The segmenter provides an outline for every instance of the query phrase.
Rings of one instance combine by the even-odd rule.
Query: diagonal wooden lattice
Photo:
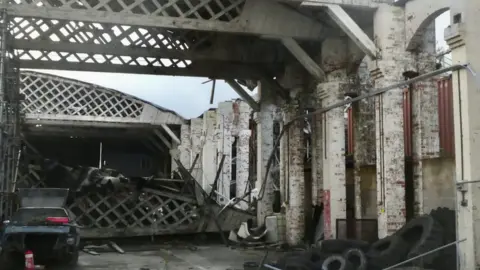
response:
[[[164,67],[185,68],[191,64],[192,53],[200,46],[207,43],[212,34],[198,31],[170,30],[151,27],[142,27],[82,22],[16,17],[11,20],[11,34],[16,41],[15,45],[19,60],[37,60],[59,62],[124,65],[139,66]]]
[[[42,180],[42,173],[40,169],[40,167],[31,165],[19,168],[18,176],[16,180],[15,187],[18,188],[42,188],[46,187],[46,186]]]
[[[63,80],[57,77],[29,71],[23,71],[21,75],[21,93],[25,95],[25,99],[22,111],[27,114],[35,114],[42,115],[47,114],[75,116],[121,117],[122,118],[135,118],[140,117],[144,106],[142,102],[135,100],[113,90],[98,87],[94,85],[72,80]]]
[[[244,0],[150,0],[34,0],[11,0],[7,3],[17,5],[29,5],[41,8],[45,7],[50,8],[75,9],[81,10],[131,14],[140,15],[156,16],[180,18],[208,20],[231,21],[240,15],[242,9],[244,4]]]
[[[111,228],[119,229],[132,228],[150,228],[154,227],[159,230],[174,229],[178,226],[187,226],[194,223],[194,218],[195,212],[193,204],[190,202],[171,197],[164,193],[162,195],[149,192],[143,193],[137,201],[137,196],[127,191],[120,191],[118,192],[105,194],[95,193],[91,193],[85,196],[76,199],[74,203],[69,206],[70,210],[76,215],[79,223],[84,224],[94,229]]]

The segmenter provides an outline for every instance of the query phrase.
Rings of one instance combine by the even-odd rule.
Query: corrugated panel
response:
[[[454,139],[454,132],[453,109],[453,90],[451,77],[441,78],[437,83],[438,87],[438,107],[440,147],[442,154],[446,156],[454,156],[455,152]]]
[[[412,90],[408,88],[404,90],[403,108],[404,124],[404,153],[406,157],[411,157],[412,155],[412,122],[411,107],[412,105],[410,91]]]
[[[353,154],[354,152],[354,117],[353,108],[352,106],[348,109],[347,114],[348,112],[347,122],[348,120],[347,129],[347,154]]]

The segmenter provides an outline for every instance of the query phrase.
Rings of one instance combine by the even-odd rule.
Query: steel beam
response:
[[[250,96],[239,84],[233,80],[229,79],[231,80],[225,80],[240,97],[247,102],[254,111],[260,111],[260,107],[259,103],[255,101],[253,97]]]
[[[281,40],[284,45],[291,53],[302,65],[315,79],[320,81],[325,78],[325,73],[320,67],[300,46],[293,38],[284,38]]]

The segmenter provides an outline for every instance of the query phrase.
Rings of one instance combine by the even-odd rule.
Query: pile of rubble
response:
[[[456,245],[452,244],[446,248],[440,248],[456,241],[455,219],[455,211],[445,208],[434,209],[430,214],[418,217],[410,221],[395,233],[372,244],[357,240],[345,240],[335,239],[322,241],[319,246],[308,251],[294,252],[289,253],[282,257],[274,266],[279,269],[288,270],[366,270],[399,269],[400,268],[390,268],[406,261],[401,267],[419,267],[417,269],[446,270],[456,269],[457,256]]]

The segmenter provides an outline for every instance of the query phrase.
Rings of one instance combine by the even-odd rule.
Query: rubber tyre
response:
[[[354,270],[354,269],[350,263],[343,257],[339,255],[333,255],[329,257],[322,263],[322,270]]]
[[[405,260],[409,251],[409,244],[407,243],[401,238],[395,235],[393,235],[382,239],[374,243],[366,254],[368,262],[368,269],[376,270],[385,268],[396,264],[400,262]]]
[[[365,252],[365,251],[369,250],[370,246],[371,245],[367,242],[359,240],[334,239],[327,239],[329,240],[324,240],[319,243],[319,245],[318,249],[322,252],[332,254],[342,254],[346,251],[350,249],[359,249]]]
[[[303,261],[309,261],[313,263],[317,263],[316,262],[325,260],[328,256],[328,254],[323,253],[315,249],[308,251],[299,251],[291,252],[286,254],[277,261],[277,265],[282,269],[286,266],[286,263],[292,259]]]
[[[444,231],[444,245],[452,243],[456,241],[456,215],[454,210],[445,207],[441,207],[431,211],[430,216],[442,226]],[[433,263],[433,268],[440,270],[448,270],[457,268],[457,253],[456,246],[454,245],[439,251],[440,256],[435,259]]]
[[[355,270],[366,270],[367,268],[367,260],[366,256],[364,252],[358,249],[350,249],[345,252],[343,256],[348,263],[350,264],[352,269]]]
[[[433,219],[433,217],[429,215],[423,215],[412,220],[405,225],[402,229],[397,232],[397,235],[409,244],[409,251],[407,255],[407,259],[410,259],[442,246],[444,242],[444,231],[441,225]],[[439,251],[431,254],[429,254],[409,263],[410,265],[428,268],[433,266],[433,263],[440,255]]]

